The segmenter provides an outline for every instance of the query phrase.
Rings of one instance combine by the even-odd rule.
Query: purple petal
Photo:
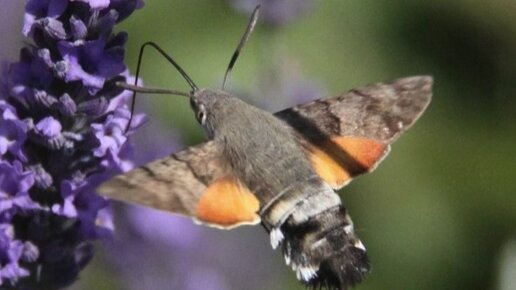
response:
[[[20,162],[16,161],[12,164],[4,161],[0,161],[0,193],[9,195],[13,196],[19,193],[23,193],[27,192],[29,188],[33,185],[34,181],[34,177],[31,171],[23,171],[22,166]]]
[[[69,196],[73,195],[74,194],[76,189],[78,186],[76,183],[69,180],[63,180],[61,183],[60,187],[60,191],[61,197],[63,197],[65,199]]]
[[[110,8],[113,9],[117,10],[119,13],[119,17],[117,21],[119,22],[123,20],[132,13],[135,9],[139,9],[143,7],[145,5],[144,4],[143,0],[111,0]]]
[[[38,122],[36,125],[36,130],[41,134],[47,137],[51,138],[59,136],[61,133],[62,127],[59,121],[52,117],[46,117]]]
[[[34,177],[31,171],[23,171],[21,163],[16,160],[12,165],[4,161],[0,161],[0,212],[8,212],[10,216],[15,213],[18,209],[32,209],[38,206],[32,201],[28,195],[28,190],[34,183]]]
[[[65,76],[65,80],[69,82],[78,80],[82,81],[83,85],[87,87],[92,95],[99,91],[104,84],[105,78],[101,76],[94,75],[89,73],[84,70],[79,61],[79,50],[77,46],[81,45],[79,41],[74,44],[71,44],[67,42],[60,42],[58,45],[60,51],[63,56],[63,60],[67,62],[67,70]]]
[[[8,151],[14,155],[20,157],[24,155],[22,151],[22,145],[26,139],[27,126],[24,122],[14,119],[5,119],[11,117],[8,112],[4,112],[4,118],[0,118],[0,156],[4,155]]]
[[[5,120],[10,119],[18,119],[17,115],[16,115],[14,107],[7,103],[3,100],[0,100],[0,113],[1,117]]]
[[[28,0],[25,7],[26,13],[28,13],[35,16],[41,17],[47,13],[47,12],[49,1],[41,0]]]
[[[77,17],[73,16],[70,19],[72,34],[75,40],[83,39],[86,38],[88,32],[86,24],[81,20],[76,18]]]
[[[8,211],[9,210],[13,208],[13,203],[12,199],[5,197],[4,198],[4,194],[0,193],[0,212]]]
[[[102,61],[99,62],[97,67],[98,71],[97,71],[99,75],[103,76],[106,78],[111,78],[121,73],[126,69],[125,65],[121,61],[123,58],[123,51],[118,49],[111,49],[105,56]]]
[[[110,0],[81,0],[81,1],[89,3],[91,9],[96,10],[100,10],[105,8],[109,6]]]
[[[10,141],[6,138],[2,136],[0,136],[0,151],[0,156],[5,154],[10,146],[12,145],[12,142]],[[0,135],[2,134],[1,130],[0,132]]]
[[[54,77],[52,70],[52,62],[50,59],[50,54],[47,49],[31,50],[26,48],[22,50],[21,55],[22,61],[10,65],[8,73],[11,93],[17,94],[12,89],[17,86],[22,87],[24,91],[32,91],[32,89],[41,88],[46,88],[51,85]],[[26,88],[30,84],[31,88],[30,90]]]
[[[59,51],[63,55],[63,59],[68,62],[68,69],[65,80],[72,81],[81,80],[83,84],[87,87],[92,95],[98,92],[103,86],[106,78],[111,78],[121,73],[126,69],[123,63],[123,54],[118,50],[105,50],[106,44],[104,40],[101,39],[93,41],[77,41],[73,43],[62,41],[58,44]]]
[[[50,0],[48,7],[47,15],[50,17],[58,17],[64,12],[67,7],[69,1],[67,0]]]
[[[40,208],[40,206],[32,200],[28,193],[21,193],[16,196],[17,197],[12,198],[12,204],[18,208],[25,209],[35,209]]]
[[[16,281],[18,278],[25,277],[30,275],[29,271],[25,269],[20,267],[18,263],[11,263],[6,265],[0,269],[0,274],[1,278],[5,278],[7,279]]]
[[[100,144],[93,152],[95,156],[100,157],[105,156],[108,149],[115,157],[120,150],[121,146],[126,142],[127,138],[125,135],[125,131],[127,126],[130,112],[126,109],[119,108],[111,115],[109,115],[104,124],[95,123],[91,125],[93,131]]]
[[[119,16],[119,13],[115,10],[109,10],[109,12],[102,16],[98,18],[92,29],[96,30],[100,32],[109,32],[111,29],[115,24]]]
[[[118,155],[114,155],[114,153],[110,151],[106,158],[108,162],[103,164],[104,167],[109,168],[117,168],[123,172],[127,172],[132,169],[133,169],[135,165],[134,160],[134,148],[130,142],[126,142],[122,147],[118,153]]]
[[[33,28],[36,17],[35,16],[31,14],[25,13],[24,18],[24,23],[22,28],[22,32],[24,36],[29,36],[32,32],[32,28]]]
[[[115,226],[113,220],[113,213],[111,207],[106,207],[102,209],[98,212],[98,213],[96,221],[96,225],[103,228],[104,229],[106,229],[105,233],[110,233],[114,231],[115,230]]]
[[[73,218],[77,217],[77,210],[74,204],[73,205],[74,200],[74,196],[69,196],[64,200],[62,204],[54,204],[52,207],[52,212],[58,215],[64,216],[66,217]]]

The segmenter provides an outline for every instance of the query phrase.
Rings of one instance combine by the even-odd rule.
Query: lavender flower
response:
[[[280,26],[288,23],[311,10],[316,4],[314,0],[229,0],[230,4],[236,9],[243,12],[247,15],[249,15],[257,5],[262,4],[260,18],[266,23],[273,26]]]
[[[252,95],[260,107],[264,108],[269,111],[275,112],[292,106],[312,101],[325,96],[327,92],[324,86],[315,80],[306,77],[303,73],[298,61],[285,54],[275,53],[271,62],[271,66],[257,74],[258,83],[252,93]]]
[[[18,62],[5,65],[0,81],[0,289],[57,289],[71,284],[93,255],[91,241],[110,234],[112,227],[111,217],[104,212],[108,202],[94,193],[94,186],[108,174],[118,170],[127,170],[133,165],[128,158],[129,149],[128,137],[143,120],[141,115],[134,118],[130,130],[126,132],[130,113],[126,104],[128,94],[116,88],[115,82],[130,78],[123,61],[126,33],[113,33],[113,26],[143,5],[140,0],[28,0],[25,7],[23,34],[31,38],[34,43],[22,48]]]

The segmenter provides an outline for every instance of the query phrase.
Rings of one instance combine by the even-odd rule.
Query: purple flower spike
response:
[[[33,43],[21,48],[20,61],[6,65],[0,80],[0,289],[57,289],[66,287],[76,280],[80,270],[91,260],[93,253],[92,240],[110,236],[113,229],[110,212],[106,210],[107,201],[93,192],[96,184],[113,172],[130,169],[132,165],[128,136],[144,121],[141,115],[134,116],[130,130],[126,130],[130,116],[127,104],[127,92],[121,92],[113,83],[131,78],[123,61],[127,33],[112,33],[115,24],[141,6],[137,0],[27,0],[23,33],[32,38]]]
[[[230,4],[238,10],[249,14],[257,5],[261,4],[261,19],[269,25],[278,26],[284,25],[313,9],[316,4],[314,0],[237,0],[229,0]]]

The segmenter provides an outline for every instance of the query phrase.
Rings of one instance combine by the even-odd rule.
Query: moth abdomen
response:
[[[293,218],[289,218],[281,228],[284,238],[282,242],[282,248],[287,262],[296,272],[299,280],[314,288],[324,286],[328,289],[344,290],[359,283],[369,271],[370,267],[365,247],[354,232],[352,222],[344,207],[340,205],[315,215],[299,225]]]
[[[352,221],[341,201],[337,194],[326,184],[317,177],[291,185],[283,191],[261,211],[262,220],[270,231],[271,243],[274,248],[281,246],[286,262],[296,273],[297,278],[307,285],[315,288],[324,286],[328,289],[335,289],[342,290],[359,283],[370,268],[365,247],[355,234]]]

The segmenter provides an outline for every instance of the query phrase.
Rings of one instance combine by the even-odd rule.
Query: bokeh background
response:
[[[434,76],[434,97],[429,109],[413,128],[394,145],[391,154],[374,173],[359,178],[340,192],[351,213],[359,235],[367,247],[373,266],[372,274],[357,289],[481,289],[516,290],[516,56],[516,1],[435,0],[431,1],[300,1],[263,1],[262,19],[236,65],[227,88],[253,104],[274,111],[319,97],[336,95],[349,89],[370,83],[410,75],[429,74]],[[208,289],[219,290],[248,289],[303,289],[279,253],[270,248],[268,237],[261,228],[241,228],[229,232],[199,227],[188,220],[151,210],[114,203],[117,229],[113,240],[98,244],[96,257],[70,289]],[[150,40],[157,42],[176,58],[199,86],[220,87],[225,69],[256,1],[152,0],[117,28],[129,32],[127,63],[134,72],[139,45]],[[142,163],[202,141],[202,133],[186,101],[180,97],[162,96],[139,96],[136,109],[151,116],[136,138],[138,163]],[[15,59],[23,40],[20,36],[24,1],[0,0],[1,59]],[[187,84],[158,54],[150,52],[145,56],[142,78],[147,85],[188,90]]]

